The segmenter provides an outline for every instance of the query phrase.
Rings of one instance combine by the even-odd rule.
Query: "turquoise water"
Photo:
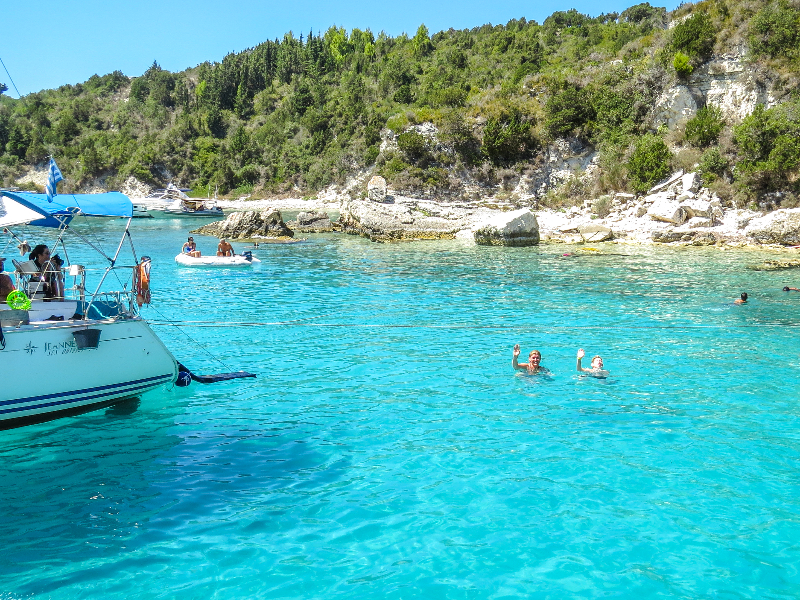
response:
[[[154,305],[143,310],[148,319],[195,321],[184,327],[152,326],[179,359],[200,374],[247,368],[259,378],[155,393],[110,409],[0,434],[0,598],[797,598],[800,594],[800,430],[798,396],[800,294],[781,292],[783,285],[800,286],[800,272],[757,272],[743,268],[770,256],[759,252],[602,246],[603,253],[563,257],[566,246],[511,249],[466,247],[454,242],[383,245],[352,237],[318,235],[299,245],[263,246],[254,252],[264,263],[258,271],[178,269],[172,261],[193,222],[160,219],[134,223],[136,248],[154,257]],[[541,350],[552,379],[515,374],[510,365],[513,343]],[[580,378],[574,370],[577,348],[603,355],[610,379]],[[120,224],[111,221],[93,234],[111,241]],[[752,295],[747,307],[731,304],[742,290]],[[198,237],[199,248],[207,254],[216,241]]]

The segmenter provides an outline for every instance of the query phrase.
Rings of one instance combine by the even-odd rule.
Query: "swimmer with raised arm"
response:
[[[599,355],[593,356],[591,363],[591,368],[582,368],[581,361],[585,354],[584,349],[579,349],[577,353],[577,371],[591,375],[591,376],[604,378],[609,376],[609,372],[603,369],[603,360]]]
[[[528,363],[518,363],[518,357],[520,353],[520,348],[519,344],[515,344],[513,351],[512,366],[515,370],[520,370],[525,371],[529,374],[544,374],[549,375],[550,371],[545,367],[540,366],[541,358],[541,353],[537,350],[532,350],[529,355]]]

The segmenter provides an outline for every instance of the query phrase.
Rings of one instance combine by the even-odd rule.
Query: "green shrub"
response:
[[[671,44],[673,51],[682,52],[691,57],[708,58],[712,55],[715,39],[715,28],[709,16],[703,12],[698,12],[673,28]]]
[[[796,184],[798,167],[800,167],[800,103],[795,101],[767,109],[761,104],[757,105],[752,114],[747,117],[733,129],[734,140],[739,149],[739,159],[735,172],[737,181],[750,193],[776,191]]]
[[[545,106],[546,117],[544,125],[550,135],[555,138],[567,136],[575,130],[585,124],[593,118],[593,110],[586,91],[574,84],[564,83],[553,91]]]
[[[428,159],[430,155],[428,147],[428,143],[424,136],[415,130],[409,130],[399,135],[397,139],[398,148],[404,153],[409,160],[415,163]]]
[[[673,62],[673,66],[675,70],[680,77],[687,78],[693,72],[694,68],[691,63],[689,56],[677,51],[674,57]]]
[[[693,145],[700,148],[707,147],[717,142],[725,124],[720,108],[712,106],[699,109],[694,117],[687,122],[685,130],[685,134],[688,141]]]
[[[369,165],[374,164],[380,152],[378,145],[373,145],[368,147],[364,153],[364,164]]]
[[[780,0],[761,9],[751,20],[749,41],[751,50],[755,55],[766,54],[772,57],[783,56],[791,56],[797,54],[800,40],[800,11],[793,7],[785,0]]]
[[[482,150],[493,164],[513,163],[525,157],[534,144],[534,140],[531,133],[531,122],[523,121],[519,115],[513,115],[509,118],[504,120],[498,119],[489,119],[484,129],[482,143]]]
[[[722,155],[718,148],[710,148],[703,153],[699,163],[699,168],[704,184],[710,184],[720,176],[724,173],[728,166],[727,160]]]
[[[593,201],[592,206],[592,213],[596,215],[601,218],[604,218],[610,214],[611,210],[612,203],[611,196],[607,195],[603,195]]]
[[[637,191],[645,192],[654,184],[668,175],[670,171],[671,154],[664,140],[656,134],[646,134],[637,140],[632,154],[627,164],[628,172],[632,186]]]

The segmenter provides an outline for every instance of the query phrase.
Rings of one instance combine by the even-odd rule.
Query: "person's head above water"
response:
[[[591,365],[593,369],[602,369],[603,367],[603,360],[601,356],[597,355],[596,355],[592,358],[591,363]]]
[[[748,297],[748,294],[744,292],[743,292],[740,297],[742,301],[747,301]]]
[[[540,351],[536,350],[532,350],[529,354],[529,363],[531,363],[535,362],[537,364],[541,361],[542,357]]]

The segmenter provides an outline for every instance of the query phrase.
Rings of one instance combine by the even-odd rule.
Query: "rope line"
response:
[[[208,351],[205,345],[191,337],[181,326],[181,321],[169,321],[152,303],[148,306],[159,314],[165,321],[146,321],[150,324],[169,325],[173,326],[210,357],[229,371],[233,370],[223,361],[217,356]]]
[[[609,326],[593,325],[562,325],[558,326],[526,325],[491,325],[445,324],[438,325],[426,324],[383,324],[315,323],[299,321],[269,322],[232,322],[222,323],[210,321],[175,321],[166,319],[162,320],[148,320],[149,325],[162,326],[182,326],[202,328],[230,328],[260,326],[297,326],[334,328],[338,327],[357,328],[456,329],[513,330],[535,329],[540,330],[578,330],[609,329]],[[614,326],[614,329],[641,330],[652,329],[740,329],[770,327],[800,327],[800,323],[767,323],[763,324],[717,325],[653,325],[631,326]]]

